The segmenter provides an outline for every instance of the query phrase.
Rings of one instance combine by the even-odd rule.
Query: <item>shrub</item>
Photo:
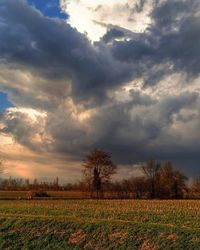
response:
[[[45,191],[39,190],[41,191],[32,191],[27,193],[27,199],[32,200],[30,199],[38,198],[49,197],[49,194]]]

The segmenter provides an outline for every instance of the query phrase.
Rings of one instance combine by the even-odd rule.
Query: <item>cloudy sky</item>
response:
[[[81,161],[91,149],[99,147],[111,153],[119,168],[118,176],[128,176],[134,173],[134,165],[147,159],[172,160],[176,166],[188,175],[200,175],[200,1],[196,0],[51,0],[0,0],[0,154],[5,166],[4,175],[32,178],[50,179],[58,175],[63,181],[71,181],[79,179],[81,175]]]

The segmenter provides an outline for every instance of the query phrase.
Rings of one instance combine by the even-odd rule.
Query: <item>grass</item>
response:
[[[100,249],[127,249],[154,250],[161,249],[182,249],[187,250],[196,249],[200,249],[200,201],[148,201],[126,200],[57,200],[32,200],[30,201],[20,200],[0,201],[0,249]]]

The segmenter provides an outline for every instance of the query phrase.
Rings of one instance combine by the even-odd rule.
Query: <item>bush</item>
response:
[[[49,197],[48,193],[45,191],[41,191],[43,190],[39,191],[34,191],[28,192],[27,197],[27,199],[32,200],[30,199],[38,198]]]

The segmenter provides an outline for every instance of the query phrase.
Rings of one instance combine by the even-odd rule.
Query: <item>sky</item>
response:
[[[6,108],[11,107],[13,107],[13,105],[9,100],[6,94],[2,92],[0,92],[0,97],[1,103],[0,108],[0,112],[3,112]]]
[[[162,161],[171,160],[175,166],[189,176],[196,176],[200,174],[200,11],[200,2],[195,0],[91,0],[0,0],[0,153],[4,168],[3,175],[27,178],[52,179],[58,175],[62,181],[72,182],[80,179],[82,174],[82,161],[87,153],[96,148],[101,148],[111,153],[113,160],[118,166],[117,178],[124,178],[137,174],[137,164],[150,159],[156,159]]]

